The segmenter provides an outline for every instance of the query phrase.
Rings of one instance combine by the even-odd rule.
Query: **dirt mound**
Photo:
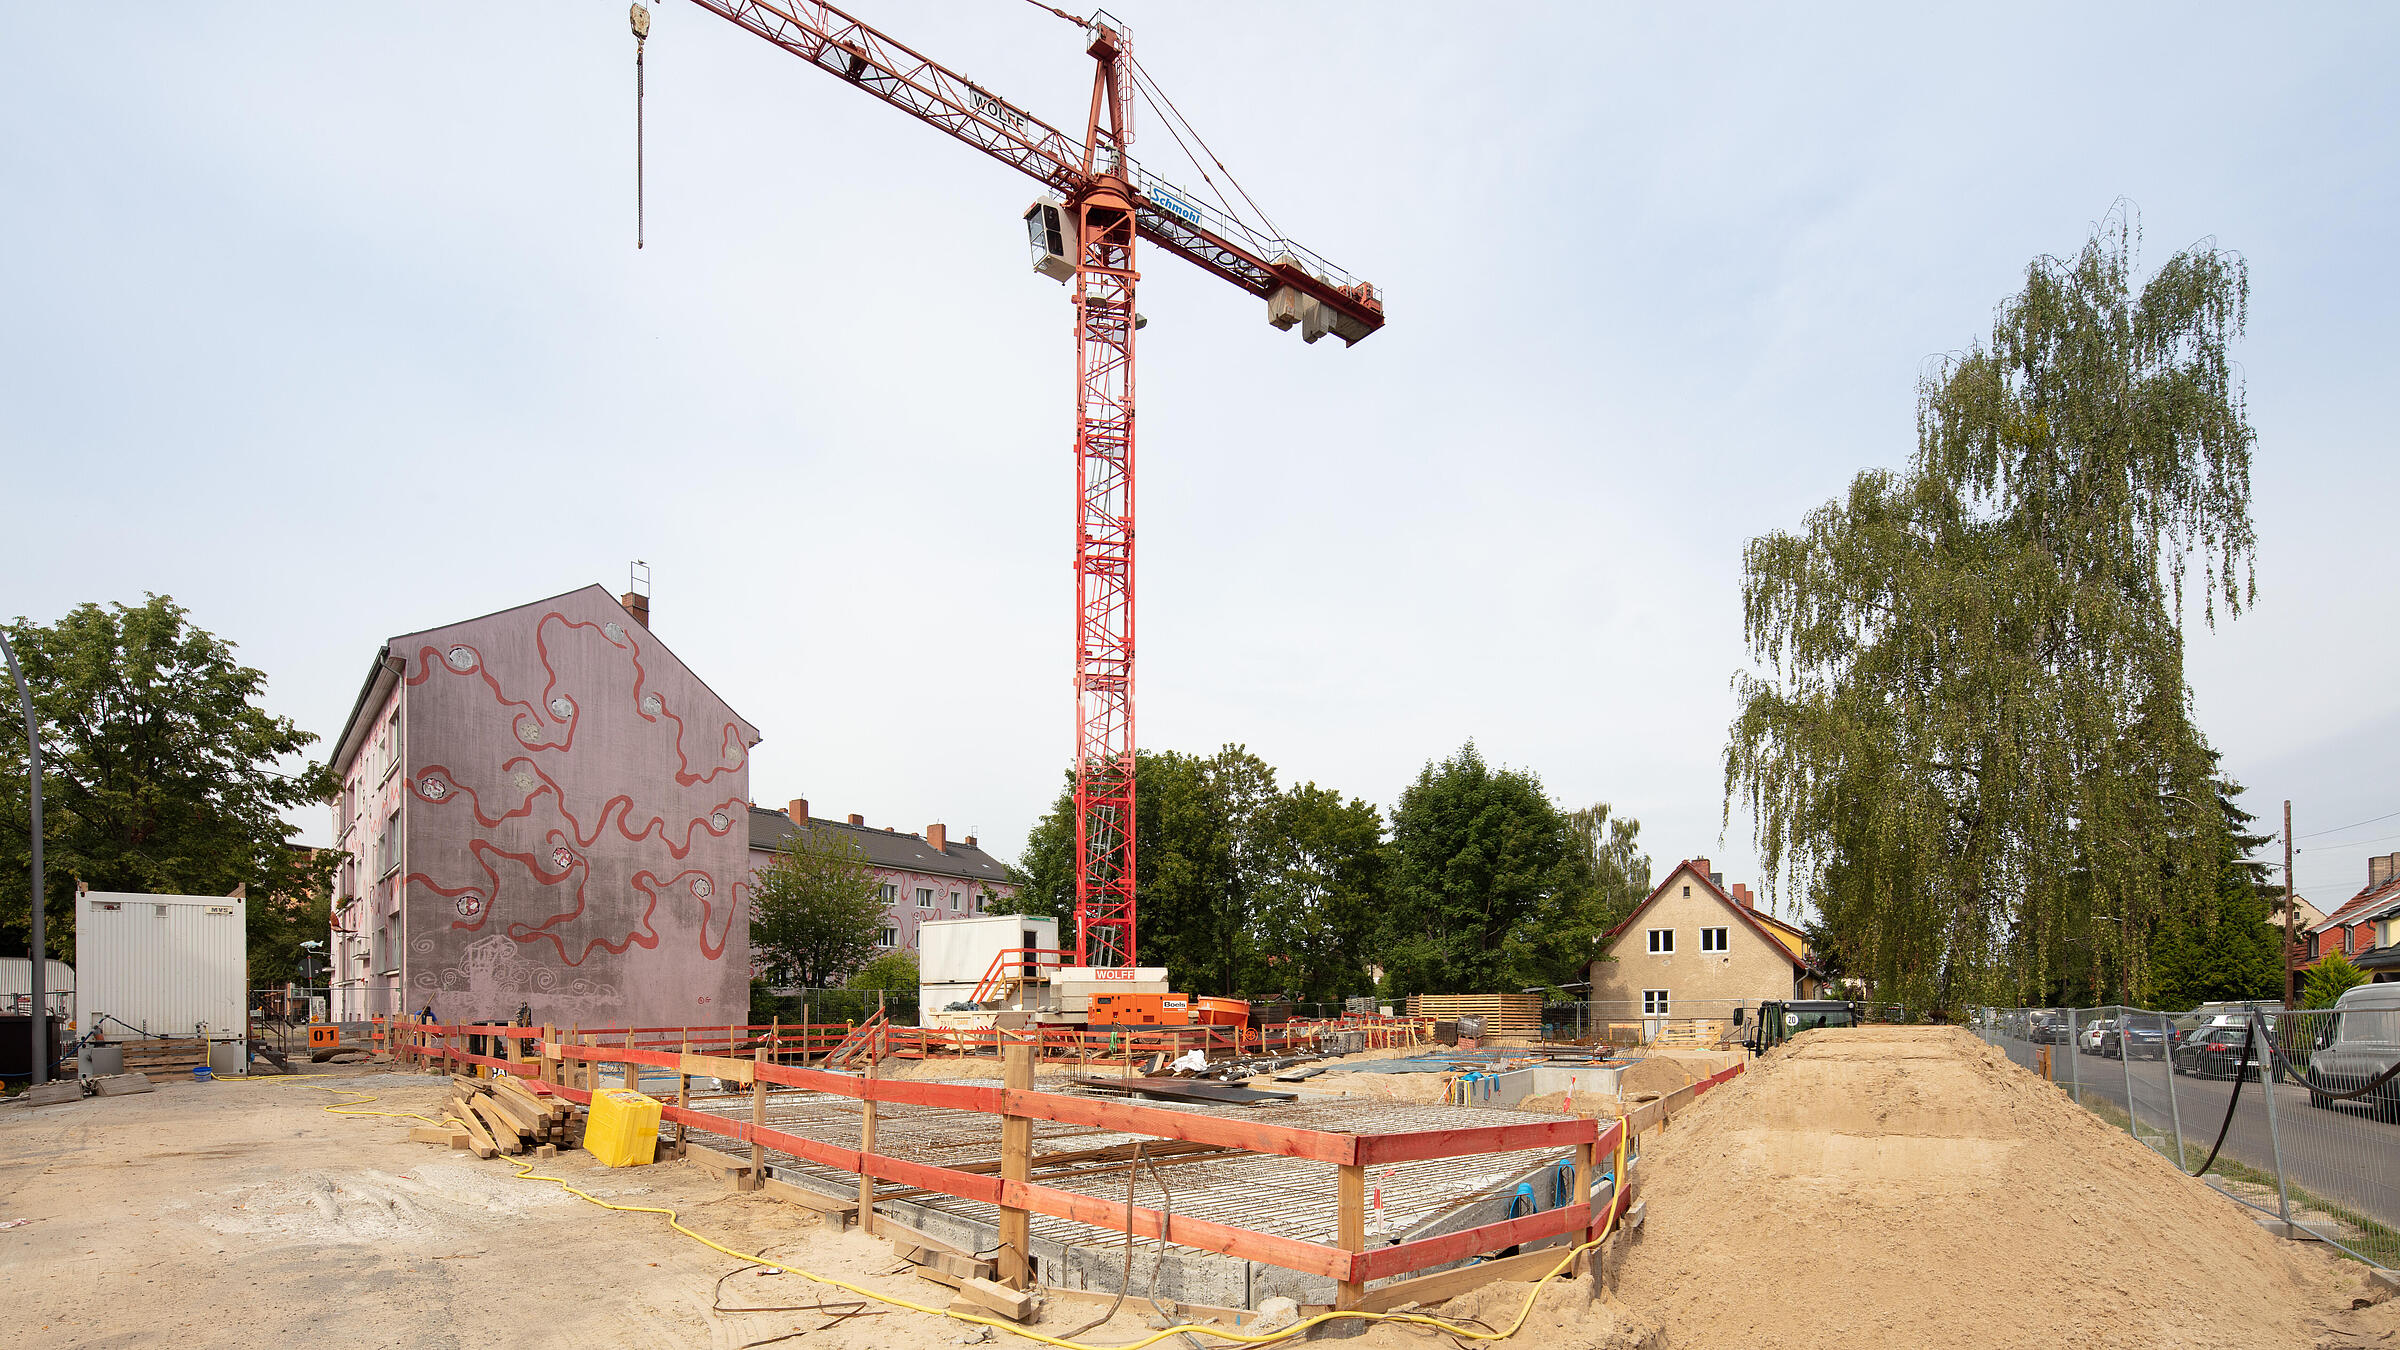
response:
[[[1648,1146],[1638,1171],[1650,1216],[1616,1271],[1618,1292],[1630,1306],[1663,1322],[1675,1346],[1780,1347],[1798,1343],[1939,1344],[1950,1350],[2050,1347],[2237,1347],[2377,1345],[2400,1329],[2400,1308],[2349,1309],[2362,1284],[2358,1269],[2266,1234],[2240,1209],[1957,1028],[1875,1027],[1813,1031],[1705,1097]]]

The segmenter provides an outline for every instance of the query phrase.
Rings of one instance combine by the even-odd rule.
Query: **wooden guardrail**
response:
[[[1326,1131],[1032,1090],[1031,1062],[1040,1037],[1027,1032],[1006,1043],[1007,1074],[1002,1086],[920,1083],[849,1075],[775,1062],[755,1028],[732,1027],[689,1043],[751,1049],[749,1057],[684,1050],[680,1028],[675,1049],[646,1047],[641,1029],[558,1034],[552,1029],[404,1024],[394,1042],[399,1057],[439,1067],[470,1064],[535,1075],[571,1100],[588,1101],[598,1063],[624,1063],[752,1086],[754,1107],[748,1121],[671,1104],[662,1108],[662,1120],[750,1144],[755,1168],[767,1148],[862,1177],[861,1222],[872,1225],[872,1181],[882,1181],[995,1205],[1001,1212],[1003,1241],[1018,1244],[1002,1271],[1024,1281],[1025,1215],[1038,1213],[1330,1278],[1338,1283],[1337,1307],[1359,1307],[1369,1282],[1561,1235],[1585,1240],[1609,1220],[1584,1202],[1420,1240],[1368,1249],[1365,1238],[1367,1171],[1388,1163],[1540,1148],[1574,1149],[1578,1196],[1593,1194],[1598,1152],[1614,1148],[1624,1125],[1577,1118],[1387,1133]],[[1030,1120],[1050,1121],[1330,1164],[1337,1170],[1337,1239],[1329,1245],[1146,1209],[1030,1181]],[[852,1150],[766,1126],[763,1109],[769,1084],[881,1104],[915,1105],[998,1116],[1002,1151],[1000,1175],[942,1167],[874,1152],[871,1143]],[[470,1037],[496,1038],[500,1055],[470,1053]],[[1629,1193],[1620,1186],[1611,1205],[1622,1207]]]

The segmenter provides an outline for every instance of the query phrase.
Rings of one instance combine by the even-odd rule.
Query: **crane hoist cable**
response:
[[[629,22],[636,44],[636,131],[637,209],[637,251],[644,247],[645,167],[644,163],[645,49],[651,22],[650,12],[645,5],[636,0],[630,5]]]

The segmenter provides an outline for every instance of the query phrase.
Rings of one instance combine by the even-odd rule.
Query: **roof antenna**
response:
[[[651,595],[651,570],[646,561],[636,559],[629,565],[629,592],[647,598]]]

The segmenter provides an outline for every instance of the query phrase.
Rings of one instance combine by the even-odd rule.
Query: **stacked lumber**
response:
[[[914,1274],[953,1290],[951,1310],[986,1316],[997,1314],[1018,1322],[1030,1321],[1039,1315],[1039,1299],[1032,1291],[1012,1289],[996,1281],[994,1263],[886,1217],[878,1216],[876,1232],[890,1239],[901,1257],[912,1265]]]
[[[141,1075],[153,1082],[190,1077],[192,1069],[207,1063],[208,1043],[200,1038],[149,1038],[113,1042],[124,1054],[124,1073]]]
[[[1463,1016],[1481,1017],[1483,1021],[1482,1039],[1519,1038],[1537,1039],[1541,1036],[1543,999],[1540,994],[1494,993],[1490,994],[1412,995],[1407,1000],[1408,1016],[1451,1021]]]
[[[412,1129],[410,1139],[474,1152],[480,1158],[531,1153],[538,1157],[553,1157],[560,1149],[580,1146],[584,1117],[573,1103],[549,1093],[538,1083],[511,1076],[487,1079],[452,1074],[450,1097],[442,1104],[446,1119],[443,1126]]]

